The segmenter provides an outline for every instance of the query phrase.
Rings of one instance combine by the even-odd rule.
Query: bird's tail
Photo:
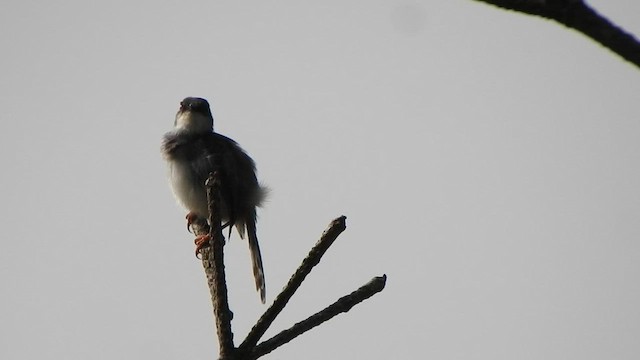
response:
[[[253,271],[256,288],[260,295],[261,301],[264,304],[266,300],[266,288],[262,260],[256,232],[256,223],[255,219],[249,219],[246,224],[246,227],[248,235],[248,241],[252,262]]]

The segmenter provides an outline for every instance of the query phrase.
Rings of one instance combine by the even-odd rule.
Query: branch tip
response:
[[[297,323],[290,328],[285,330],[257,345],[251,354],[251,359],[256,359],[274,350],[315,327],[320,325],[341,313],[345,313],[359,303],[371,297],[384,289],[386,281],[386,274],[375,278],[351,293],[342,297],[332,304],[302,321]]]
[[[319,262],[324,254],[337,238],[346,228],[346,216],[340,216],[332,221],[329,226],[323,233],[321,237],[311,250],[280,293],[275,299],[273,303],[264,313],[256,323],[240,346],[241,351],[247,352],[255,346],[300,286],[306,277]]]

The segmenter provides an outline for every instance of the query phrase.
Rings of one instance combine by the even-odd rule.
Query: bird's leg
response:
[[[198,218],[198,216],[193,212],[189,212],[186,216],[187,224],[187,228],[188,232],[192,233],[191,227],[193,223],[195,223]]]

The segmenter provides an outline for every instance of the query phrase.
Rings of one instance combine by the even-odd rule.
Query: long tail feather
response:
[[[252,262],[253,271],[256,288],[260,295],[261,301],[264,304],[266,300],[266,288],[262,260],[256,232],[255,217],[253,220],[249,220],[246,225],[248,236],[248,241]]]

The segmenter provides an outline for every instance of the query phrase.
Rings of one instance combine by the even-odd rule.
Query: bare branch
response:
[[[248,353],[253,349],[275,319],[282,310],[314,266],[318,264],[322,256],[335,240],[346,228],[346,217],[342,216],[333,220],[329,227],[322,235],[320,239],[310,251],[308,255],[302,262],[285,287],[276,298],[273,303],[265,312],[251,330],[239,348],[242,353]]]
[[[386,281],[386,275],[374,278],[369,282],[350,294],[343,297],[319,312],[283,331],[271,338],[257,345],[251,355],[251,359],[256,359],[272,351],[302,334],[340,314],[347,312],[355,305],[365,300],[384,289]]]
[[[568,27],[576,30],[591,38],[633,64],[640,67],[640,43],[633,36],[598,13],[582,0],[475,0],[503,8],[554,20]]]
[[[219,178],[217,173],[211,174],[206,183],[209,211],[209,222],[212,227],[207,226],[206,222],[197,224],[193,227],[197,235],[204,235],[208,234],[210,237],[210,246],[202,248],[200,253],[202,257],[202,261],[211,295],[219,345],[219,355],[221,359],[232,358],[232,354],[235,350],[233,342],[233,334],[231,328],[231,323],[232,313],[229,308],[225,275],[223,246],[224,248],[224,239],[221,226],[221,219],[219,213],[220,193],[220,185]]]
[[[192,226],[197,236],[210,234],[210,246],[201,249],[202,260],[211,294],[220,350],[218,359],[235,360],[255,359],[270,352],[298,336],[343,312],[349,311],[352,307],[379,292],[385,287],[386,275],[375,278],[354,292],[341,298],[328,307],[258,345],[256,345],[277,316],[283,309],[314,266],[318,264],[324,254],[337,238],[346,228],[346,216],[333,220],[278,296],[257,322],[239,348],[234,347],[231,326],[232,313],[229,308],[224,274],[223,251],[224,240],[218,209],[220,185],[216,174],[212,174],[206,183],[209,205],[211,230],[206,221],[200,219]]]

